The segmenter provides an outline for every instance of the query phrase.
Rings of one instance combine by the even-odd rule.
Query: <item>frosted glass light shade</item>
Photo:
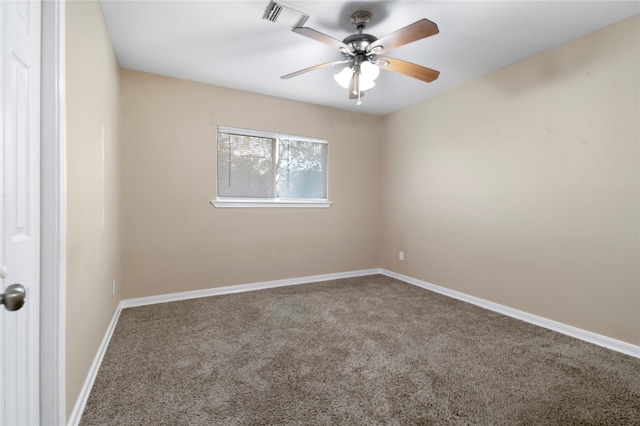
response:
[[[375,82],[371,79],[367,78],[365,75],[361,74],[360,77],[359,81],[360,91],[365,91],[370,89],[374,87],[375,86]]]
[[[372,63],[367,61],[368,62],[363,62],[360,66],[361,73],[361,77],[366,78],[372,81],[372,82],[379,76],[380,70],[378,66]]]
[[[334,78],[338,84],[344,88],[348,89],[353,73],[353,69],[347,66],[348,67],[343,68],[338,74],[334,75]]]
[[[380,71],[378,66],[369,62],[363,62],[360,66],[359,85],[360,91],[366,91],[376,86],[374,81],[379,75]],[[338,74],[334,75],[334,78],[341,87],[348,89],[354,72],[354,70],[348,66],[341,70]]]

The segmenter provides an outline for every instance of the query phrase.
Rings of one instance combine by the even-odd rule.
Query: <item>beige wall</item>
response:
[[[382,214],[381,267],[636,345],[640,344],[639,157],[639,56],[639,16],[635,17],[500,70],[419,105],[385,117],[385,141],[383,149],[383,192],[385,201]],[[406,253],[405,262],[397,261],[400,249]]]
[[[119,279],[119,202],[118,177],[120,136],[119,123],[119,70],[107,33],[99,3],[73,1],[66,4],[67,132],[67,194],[68,198],[67,237],[67,329],[66,333],[67,377],[67,416],[71,413],[120,297],[119,292],[112,296],[112,278]]]
[[[130,298],[280,279],[373,268],[378,266],[380,151],[382,129],[380,117],[354,113],[127,70],[122,70],[121,89],[123,124],[122,200],[123,212],[123,297]],[[216,125],[221,125],[323,138],[329,140],[329,197],[333,204],[329,209],[217,209],[208,203],[216,196]]]

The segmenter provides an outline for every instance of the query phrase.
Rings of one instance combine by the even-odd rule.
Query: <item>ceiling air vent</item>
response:
[[[280,22],[291,25],[292,28],[301,27],[309,19],[309,14],[304,12],[281,1],[276,2],[271,0],[264,12],[263,18],[272,22]]]

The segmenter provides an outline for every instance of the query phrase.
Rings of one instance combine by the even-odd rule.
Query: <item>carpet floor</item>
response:
[[[369,276],[123,309],[82,416],[80,425],[640,425],[640,360],[383,276]]]

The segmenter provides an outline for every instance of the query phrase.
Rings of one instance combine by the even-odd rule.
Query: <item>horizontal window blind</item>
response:
[[[226,133],[218,135],[218,196],[225,197],[252,198],[275,198],[273,183],[274,177],[274,154],[276,147],[276,140],[271,138],[259,137]]]

